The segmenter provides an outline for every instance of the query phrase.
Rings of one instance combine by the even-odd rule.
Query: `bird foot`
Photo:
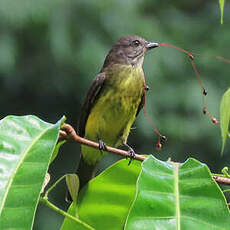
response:
[[[130,159],[128,164],[129,166],[134,158],[135,160],[135,150],[134,152],[133,148],[131,148],[128,144],[124,143],[124,144],[128,149],[129,156],[128,157],[125,158],[127,159],[129,157]]]
[[[107,151],[107,148],[105,143],[101,140],[98,141],[99,146],[99,150],[102,151],[100,152]]]

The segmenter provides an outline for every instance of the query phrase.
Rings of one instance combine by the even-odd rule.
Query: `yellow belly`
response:
[[[118,73],[121,77],[110,83],[100,96],[90,113],[86,124],[85,131],[85,136],[86,138],[97,142],[101,139],[105,144],[116,147],[123,143],[126,143],[130,129],[136,117],[136,113],[142,97],[144,90],[144,81],[142,69],[140,70],[135,70],[130,76],[126,76],[127,71],[123,71],[122,73]],[[82,146],[82,152],[83,156],[87,162],[94,164],[100,160],[104,156],[99,150],[91,148],[87,146]]]

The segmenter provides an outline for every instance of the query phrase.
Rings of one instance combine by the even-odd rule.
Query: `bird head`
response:
[[[111,64],[117,64],[132,65],[133,67],[142,66],[144,58],[146,51],[155,48],[159,46],[159,44],[154,42],[148,42],[143,38],[137,35],[126,35],[128,36],[121,37],[114,45],[107,56],[103,67],[104,68]]]

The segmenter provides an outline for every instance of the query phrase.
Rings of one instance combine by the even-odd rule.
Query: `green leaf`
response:
[[[79,188],[79,179],[77,174],[67,174],[66,177],[66,182],[68,189],[69,192],[74,203],[75,202],[77,201],[78,192]]]
[[[225,0],[219,0],[220,9],[221,17],[221,24],[223,24],[223,21],[224,9]]]
[[[28,230],[32,228],[35,211],[44,179],[47,171],[50,159],[55,147],[58,138],[61,121],[57,122],[55,125],[47,123],[34,116],[24,116],[20,117],[14,116],[8,116],[0,121],[0,229],[3,230],[7,229],[16,230]]]
[[[107,229],[112,230],[116,230],[123,229],[124,224],[130,208],[132,202],[135,196],[136,188],[136,181],[138,177],[139,173],[141,169],[141,163],[137,161],[133,161],[129,167],[128,163],[125,159],[115,163],[92,180],[81,190],[78,199],[78,210],[75,210],[74,216],[76,216],[78,211],[79,218],[91,226],[98,230],[103,230]],[[74,222],[70,220],[66,219],[65,221]],[[73,228],[69,228],[72,230]]]
[[[104,229],[114,230],[123,229],[124,224],[136,192],[136,181],[140,172],[141,168],[141,162],[137,161],[133,161],[129,167],[126,158],[117,162],[107,169],[94,179],[90,181],[86,187],[80,192],[79,197],[79,201],[78,212],[79,218],[92,226],[98,230],[106,230]]]
[[[224,94],[221,101],[220,110],[220,123],[222,138],[222,146],[221,153],[222,155],[225,147],[226,141],[226,139],[228,135],[228,131],[230,119],[230,87]]]
[[[138,180],[136,197],[126,223],[125,230],[144,230],[165,229],[169,230],[173,229],[182,230],[200,229],[205,230],[225,230],[229,229],[230,223],[230,217],[225,198],[219,187],[213,179],[207,166],[193,159],[189,159],[183,164],[167,162],[163,162],[158,160],[151,155],[142,165],[142,170]]]

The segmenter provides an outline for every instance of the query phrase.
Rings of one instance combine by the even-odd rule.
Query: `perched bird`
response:
[[[116,147],[123,145],[127,146],[132,156],[134,152],[131,147],[127,145],[127,139],[132,125],[136,117],[144,104],[144,93],[146,89],[144,74],[142,67],[146,51],[159,46],[159,43],[148,42],[142,37],[135,35],[129,35],[120,38],[114,45],[107,55],[101,70],[92,83],[88,91],[88,93],[82,108],[79,126],[79,134],[80,136],[99,143],[100,150],[83,145],[81,147],[81,157],[77,173],[80,179],[80,187],[84,186],[95,174],[95,166],[102,158],[105,155],[106,145]]]

